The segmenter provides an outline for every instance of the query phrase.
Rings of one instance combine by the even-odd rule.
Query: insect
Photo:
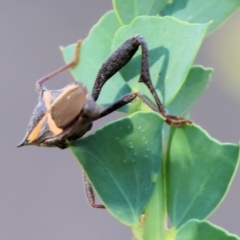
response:
[[[102,65],[97,75],[91,95],[85,86],[79,82],[72,83],[59,90],[49,90],[44,87],[43,83],[64,71],[75,66],[78,61],[81,44],[79,40],[75,48],[75,53],[73,61],[48,75],[40,79],[36,83],[36,88],[39,94],[38,102],[32,114],[25,137],[18,146],[32,145],[50,147],[57,147],[63,149],[67,148],[69,141],[77,139],[81,137],[90,130],[94,121],[107,115],[113,112],[132,101],[137,97],[145,103],[154,111],[158,112],[166,118],[166,122],[170,125],[177,126],[181,126],[187,123],[191,124],[192,122],[181,117],[173,116],[167,114],[153,86],[149,72],[148,53],[147,45],[145,39],[139,35],[135,35],[127,40],[114,52],[108,57]],[[96,102],[104,84],[128,62],[138,50],[140,45],[142,50],[141,71],[139,81],[145,84],[153,96],[157,106],[156,107],[138,92],[130,93],[122,97],[103,110]],[[99,208],[104,208],[103,205],[95,204],[95,198],[92,186],[84,175],[85,188],[88,200],[92,207]]]

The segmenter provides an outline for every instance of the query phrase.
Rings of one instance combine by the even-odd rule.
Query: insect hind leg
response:
[[[47,81],[61,73],[73,67],[78,63],[79,59],[79,54],[82,42],[80,39],[76,44],[76,46],[74,52],[74,57],[72,61],[71,62],[56,70],[51,73],[36,81],[36,88],[37,92],[41,91],[42,89],[42,84]]]

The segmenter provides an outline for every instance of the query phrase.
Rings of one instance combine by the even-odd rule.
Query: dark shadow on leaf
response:
[[[156,83],[155,84],[155,88],[161,91],[163,99],[164,99],[165,94],[164,85],[166,76],[166,72],[168,67],[169,61],[169,50],[163,46],[152,49],[150,50],[149,51],[149,57],[150,75],[151,73],[151,66],[152,66],[158,61],[162,58],[163,58],[163,62],[161,67],[159,70],[159,76]],[[120,72],[121,75],[126,82],[127,83],[128,82],[135,77],[140,74],[141,68],[141,55],[132,59]],[[126,93],[127,87],[124,86],[124,91],[126,95]],[[120,89],[122,90],[118,92],[118,97],[120,92],[122,93],[123,93],[123,89]],[[128,87],[130,91],[132,90]]]
[[[121,153],[123,150],[121,144],[121,140],[125,139],[125,138],[133,133],[134,129],[134,127],[132,121],[128,118],[123,118],[121,122],[118,126],[119,126],[119,129],[116,129],[116,125],[112,124],[106,126],[89,135],[83,136],[83,137],[76,140],[70,142],[70,147],[77,148],[79,147],[77,146],[81,146],[82,141],[86,144],[89,140],[91,141],[92,137],[97,136],[95,135],[100,136],[100,140],[101,138],[103,142],[111,142],[111,144],[116,147],[114,148],[120,148],[118,149]],[[90,142],[89,142],[90,145],[92,143]]]
[[[114,97],[114,102],[116,101],[125,95],[129,93],[131,93],[131,89],[127,83],[125,83],[118,91],[116,94],[115,99]],[[128,110],[128,104],[124,106],[117,110],[118,111],[123,112],[127,112]],[[105,108],[109,106],[111,104],[102,104],[101,106]]]
[[[164,88],[166,78],[166,74],[169,62],[169,50],[167,48],[163,47],[161,47],[160,52],[155,54],[160,54],[160,57],[163,57],[163,62],[161,68],[159,72],[159,76],[157,82],[155,86],[155,88],[161,91],[162,95],[163,104],[164,104],[165,94],[165,86]]]

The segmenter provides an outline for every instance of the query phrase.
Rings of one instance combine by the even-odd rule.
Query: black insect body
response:
[[[165,110],[154,88],[150,77],[148,59],[148,52],[147,45],[143,37],[136,35],[126,41],[113,53],[108,57],[101,67],[97,75],[93,89],[90,95],[86,88],[82,83],[78,82],[73,83],[59,90],[48,90],[42,84],[51,78],[68,69],[75,66],[78,62],[81,40],[76,44],[74,60],[70,63],[41,79],[36,82],[36,87],[39,94],[39,98],[38,103],[33,112],[27,131],[26,135],[18,147],[28,145],[33,145],[51,147],[57,147],[63,149],[68,147],[68,142],[77,139],[81,137],[90,130],[94,121],[107,115],[113,112],[132,101],[138,97],[150,107],[154,111],[158,112],[164,116],[168,124],[175,126],[181,126],[187,123],[191,124],[192,122],[181,117],[167,115]],[[122,97],[111,105],[104,109],[100,108],[96,102],[104,84],[116,73],[133,57],[139,46],[141,46],[142,52],[141,72],[139,82],[143,82],[149,89],[155,100],[157,107],[153,106],[144,96],[137,92],[128,94]],[[91,206],[98,208],[104,208],[104,206],[95,204],[95,199],[93,190],[85,175],[84,178],[87,196]]]

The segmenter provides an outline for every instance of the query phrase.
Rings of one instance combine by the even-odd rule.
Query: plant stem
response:
[[[161,162],[161,171],[158,177],[157,178],[156,185],[152,196],[146,208],[145,213],[144,230],[143,239],[146,240],[163,240],[165,239],[166,229],[165,224],[166,226],[166,202],[165,183],[165,179],[164,158]]]

